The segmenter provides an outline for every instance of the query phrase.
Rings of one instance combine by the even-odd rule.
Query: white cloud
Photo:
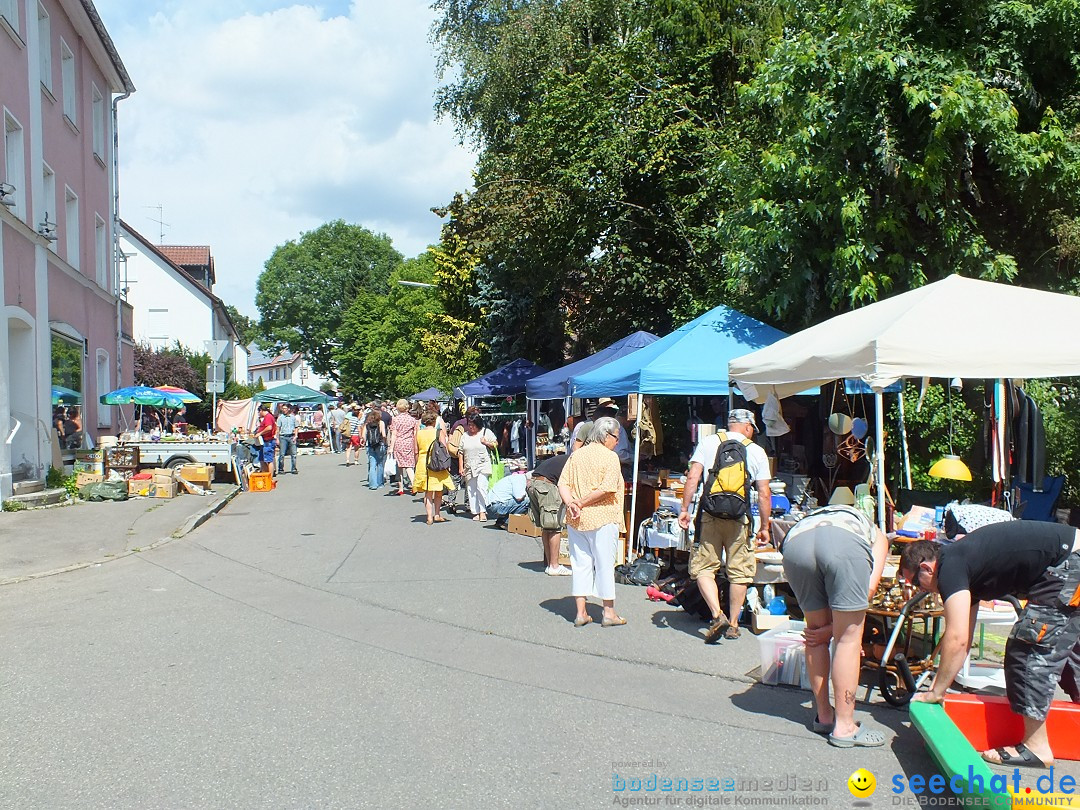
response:
[[[97,6],[139,91],[120,105],[121,208],[123,218],[154,241],[158,239],[157,206],[162,204],[167,244],[211,244],[217,266],[219,295],[253,315],[255,280],[275,246],[329,220],[341,218],[390,235],[398,251],[413,257],[438,238],[440,220],[428,210],[469,186],[475,156],[457,143],[449,123],[433,121],[434,57],[427,37],[432,14],[425,0],[355,0],[350,7],[332,3],[285,6],[272,2],[220,3],[201,0],[148,4],[119,0],[98,0]]]

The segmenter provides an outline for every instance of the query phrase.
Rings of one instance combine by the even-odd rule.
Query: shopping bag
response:
[[[384,472],[386,476],[392,476],[397,474],[397,464],[396,460],[393,456],[388,454],[384,464]]]
[[[491,450],[491,472],[488,479],[488,484],[489,488],[505,476],[505,468],[504,464],[501,460],[497,449]]]

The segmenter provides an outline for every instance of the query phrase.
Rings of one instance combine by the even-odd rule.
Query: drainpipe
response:
[[[120,226],[119,207],[119,170],[118,149],[119,145],[118,104],[132,95],[132,91],[128,90],[122,95],[115,97],[111,106],[113,133],[112,171],[113,175],[113,214],[112,218],[113,236],[113,291],[116,298],[116,375],[114,381],[117,388],[121,387],[122,375],[122,300],[119,279],[121,255],[119,230]],[[98,392],[99,397],[108,392]]]

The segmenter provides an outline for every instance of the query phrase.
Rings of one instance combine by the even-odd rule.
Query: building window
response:
[[[70,188],[65,186],[65,221],[64,225],[66,240],[66,259],[73,268],[79,269],[80,263],[79,204],[78,198]]]
[[[104,162],[105,154],[105,106],[104,97],[95,84],[92,84],[93,142],[93,153]]]
[[[42,223],[47,219],[52,223],[57,223],[57,214],[56,181],[55,174],[49,165],[43,163],[43,202],[42,207],[44,210],[42,216]],[[50,250],[57,251],[57,242],[51,240],[48,244]]]
[[[98,285],[112,293],[112,286],[109,282],[107,242],[106,236],[107,232],[105,221],[99,216],[95,214],[95,272]]]
[[[99,427],[110,427],[112,423],[112,407],[100,403],[100,397],[112,390],[110,382],[110,360],[108,352],[99,348],[96,353],[96,367],[98,424]]]
[[[19,21],[18,12],[19,0],[0,0],[0,19],[6,22],[12,31],[18,36],[19,31]]]
[[[38,41],[40,82],[43,87],[51,93],[53,85],[51,50],[51,24],[49,15],[41,3],[38,3]]]
[[[23,129],[16,119],[4,110],[4,156],[5,172],[4,179],[7,184],[15,189],[11,196],[14,200],[13,213],[18,217],[24,219],[26,199],[25,190],[26,181],[25,174]]]
[[[62,78],[63,106],[64,114],[73,125],[77,125],[77,100],[76,95],[77,91],[75,61],[74,55],[62,37],[60,43],[60,49],[62,64]]]
[[[148,339],[151,345],[156,351],[167,347],[169,342],[168,329],[168,316],[169,310],[166,308],[150,308],[148,312],[147,330],[148,334]]]

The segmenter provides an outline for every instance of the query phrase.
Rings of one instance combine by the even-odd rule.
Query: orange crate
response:
[[[252,473],[249,477],[249,491],[254,492],[268,492],[275,488],[276,484],[271,473]]]

